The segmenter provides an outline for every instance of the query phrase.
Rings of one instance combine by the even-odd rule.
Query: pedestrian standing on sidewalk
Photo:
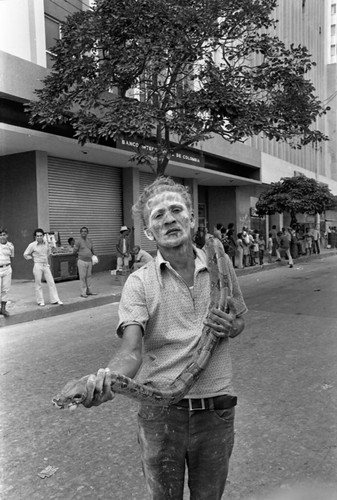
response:
[[[314,254],[320,254],[320,245],[319,241],[320,237],[320,232],[317,228],[313,228],[312,227],[311,232],[313,243],[313,250]]]
[[[282,234],[281,230],[276,233],[276,237],[273,237],[273,253],[275,250],[276,258],[276,262],[281,262],[280,245],[280,237]]]
[[[250,252],[251,250],[251,261],[253,266],[257,265],[259,261],[259,248],[258,239],[259,235],[257,230],[255,230],[250,233],[252,237]]]
[[[293,266],[293,260],[290,251],[290,241],[289,236],[286,231],[280,232],[282,231],[278,232],[278,236],[280,241],[280,249],[283,250],[288,260],[289,267],[292,268]]]
[[[111,389],[111,372],[117,372],[129,377],[136,377],[139,382],[164,387],[171,383],[191,361],[205,324],[217,331],[222,337],[203,373],[183,399],[172,405],[163,407],[141,402],[138,416],[138,439],[140,446],[144,474],[151,500],[183,500],[185,470],[187,466],[189,476],[188,483],[192,498],[220,500],[225,487],[229,462],[234,442],[234,416],[236,400],[232,385],[232,372],[229,351],[229,338],[237,336],[244,328],[243,314],[247,310],[230,259],[225,256],[225,262],[229,293],[227,313],[214,308],[210,317],[206,319],[210,296],[210,281],[205,253],[194,246],[191,237],[191,230],[194,226],[191,197],[185,187],[168,178],[159,178],[145,189],[133,211],[142,215],[147,238],[157,242],[158,252],[156,258],[130,276],[124,286],[119,309],[119,321],[117,332],[122,339],[121,350],[109,364],[108,369],[100,369],[96,375],[90,375],[87,381],[87,397],[83,404],[87,407],[96,406],[114,398]]]
[[[244,246],[242,236],[242,232],[239,232],[237,235],[237,242],[236,240],[237,247],[238,263],[238,267],[239,269],[243,269],[244,267],[243,262],[244,250]]]
[[[233,267],[236,267],[235,260],[235,258],[237,250],[237,246],[236,241],[234,235],[234,230],[232,229],[228,229],[226,234],[228,241],[228,248],[227,252],[226,252],[232,261]]]
[[[12,274],[11,258],[14,258],[14,245],[8,241],[8,233],[6,228],[0,228],[0,285],[1,307],[0,314],[8,318],[9,314],[6,309],[6,305],[9,291],[10,291]]]
[[[129,263],[131,259],[131,248],[130,237],[129,235],[130,231],[128,227],[124,225],[125,226],[121,226],[119,239],[116,246],[117,252],[117,271],[129,270]]]
[[[271,263],[272,263],[273,244],[273,242],[272,234],[270,231],[268,238],[267,244],[267,248],[268,262]]]
[[[312,253],[312,248],[313,240],[312,236],[310,232],[310,228],[308,226],[305,230],[304,238],[305,242],[305,254],[307,255],[311,255]]]
[[[35,281],[35,287],[37,304],[40,306],[44,306],[45,304],[42,285],[42,277],[44,276],[48,286],[50,300],[51,304],[64,305],[59,298],[55,283],[51,271],[50,272],[49,258],[52,252],[52,248],[50,244],[47,243],[44,236],[45,234],[43,229],[39,228],[34,231],[35,241],[29,244],[23,255],[26,260],[33,260],[34,264],[33,269],[33,273]]]
[[[278,233],[276,225],[272,225],[271,232],[273,244],[272,252],[272,256],[276,256],[278,261],[278,259],[281,260],[277,252],[278,248],[279,248],[278,239],[277,233]]]
[[[263,266],[264,262],[264,256],[266,245],[265,238],[264,240],[264,236],[261,232],[258,236],[258,241],[257,239],[259,251],[259,262],[260,266]]]
[[[78,254],[78,259],[77,263],[79,275],[80,283],[80,293],[81,297],[86,298],[90,295],[97,295],[97,293],[94,293],[91,288],[92,278],[92,269],[93,263],[92,258],[95,254],[92,240],[88,238],[89,229],[84,225],[80,230],[80,236],[79,240],[75,243],[73,252]]]

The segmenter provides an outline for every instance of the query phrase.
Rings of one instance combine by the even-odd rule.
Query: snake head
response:
[[[88,378],[87,376],[80,379],[74,380],[69,381],[64,387],[58,395],[51,400],[54,406],[60,409],[69,408],[75,408],[81,404],[85,400],[87,396],[87,392],[86,383]]]

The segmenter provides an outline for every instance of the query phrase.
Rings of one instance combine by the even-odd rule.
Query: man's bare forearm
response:
[[[142,362],[142,357],[135,353],[119,351],[109,363],[107,367],[111,372],[119,373],[120,374],[132,378],[136,375],[140,367]]]
[[[129,325],[124,330],[121,348],[108,364],[108,367],[110,371],[132,378],[136,375],[142,363],[142,329],[137,325]]]

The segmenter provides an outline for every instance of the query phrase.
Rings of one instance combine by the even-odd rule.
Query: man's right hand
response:
[[[101,404],[111,400],[115,398],[115,393],[111,389],[111,371],[107,368],[105,369],[99,369],[96,375],[89,375],[86,385],[87,396],[86,397],[82,404],[87,408],[94,406],[98,406]]]

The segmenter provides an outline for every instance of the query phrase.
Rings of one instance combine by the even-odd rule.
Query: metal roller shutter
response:
[[[50,231],[59,231],[62,245],[66,245],[68,238],[73,236],[76,240],[79,236],[79,231],[82,226],[87,226],[89,230],[89,237],[93,239],[95,251],[98,255],[116,254],[115,246],[119,236],[119,230],[122,223],[122,182],[121,169],[89,163],[85,163],[57,158],[49,157],[48,163],[49,220],[50,219]]]

